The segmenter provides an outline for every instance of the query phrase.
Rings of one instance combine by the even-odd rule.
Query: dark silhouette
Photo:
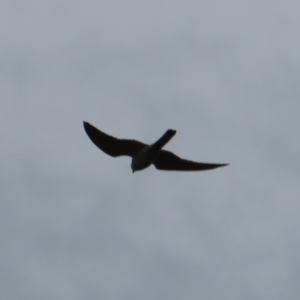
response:
[[[199,171],[213,169],[220,167],[226,166],[229,164],[219,164],[195,162],[183,159],[168,151],[162,149],[176,133],[176,130],[167,130],[165,134],[153,144],[147,145],[141,142],[135,140],[119,139],[108,135],[87,122],[83,122],[85,130],[92,142],[104,152],[109,155],[115,157],[124,155],[132,157],[132,161],[131,166],[133,173],[136,171],[142,170],[148,167],[152,164],[159,170],[186,171]]]

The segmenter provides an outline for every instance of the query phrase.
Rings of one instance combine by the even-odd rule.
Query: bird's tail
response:
[[[167,130],[163,136],[158,140],[154,143],[154,145],[161,149],[167,144],[176,133],[176,130],[172,130],[170,129],[168,130]]]

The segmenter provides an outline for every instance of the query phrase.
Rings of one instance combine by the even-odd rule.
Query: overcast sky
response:
[[[0,95],[1,177],[0,202],[0,299],[125,300],[200,300],[298,300],[300,293],[300,192],[300,162],[299,116],[300,108],[300,2],[295,0],[277,1],[206,0],[164,1],[92,1],[62,0],[44,1],[2,0],[0,4]],[[132,175],[129,157],[111,158],[96,148],[85,134],[82,124],[83,119],[111,135],[152,143],[170,128],[177,130],[177,135],[165,147],[181,157],[203,162],[230,163],[229,167],[203,172],[163,172],[152,167]]]

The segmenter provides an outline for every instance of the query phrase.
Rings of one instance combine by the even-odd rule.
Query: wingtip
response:
[[[87,134],[88,132],[91,127],[91,126],[88,122],[84,121],[83,120],[83,125],[84,129],[86,132]]]
[[[83,121],[83,125],[85,129],[88,125],[90,125],[88,122],[84,121]]]
[[[222,164],[221,167],[229,166],[231,164],[228,163],[224,163],[226,164]]]

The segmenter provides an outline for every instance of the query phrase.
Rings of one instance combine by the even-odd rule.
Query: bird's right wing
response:
[[[83,122],[85,131],[93,143],[104,152],[109,155],[115,157],[124,155],[129,156],[133,156],[142,149],[146,145],[140,142],[135,140],[119,139],[112,136],[106,134],[87,122]]]
[[[162,150],[159,154],[155,161],[153,163],[156,168],[160,170],[181,171],[199,171],[213,169],[220,167],[227,166],[228,164],[203,163],[186,160],[179,157],[173,153],[165,150]]]

